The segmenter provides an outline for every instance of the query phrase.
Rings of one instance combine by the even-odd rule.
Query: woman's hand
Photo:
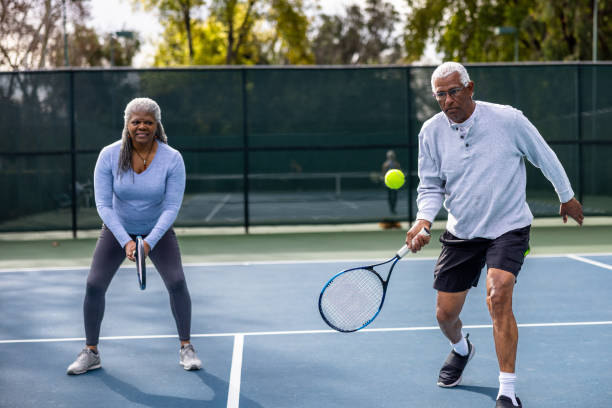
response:
[[[131,241],[130,241],[126,244],[125,249],[126,257],[130,260],[134,262],[136,261],[135,255],[136,249],[136,244],[133,240]],[[145,258],[148,257],[150,250],[150,245],[145,241],[147,240],[143,240],[144,247],[145,253]]]
[[[136,243],[132,240],[125,245],[125,250],[126,256],[130,261],[135,262],[136,260],[135,256],[136,248]],[[145,250],[146,253],[149,252]],[[147,245],[145,245],[146,249]]]
[[[146,240],[143,240],[144,247],[145,251],[145,258],[148,257],[150,251],[150,247]]]

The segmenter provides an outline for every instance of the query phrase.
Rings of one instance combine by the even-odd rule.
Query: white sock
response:
[[[451,343],[453,347],[454,351],[462,356],[467,356],[469,351],[467,341],[465,337],[462,332],[462,337],[460,341],[456,343]]]
[[[500,372],[499,379],[500,386],[499,391],[497,398],[498,398],[502,395],[506,396],[512,400],[513,405],[517,406],[519,405],[516,399],[515,390],[516,374],[514,373]]]

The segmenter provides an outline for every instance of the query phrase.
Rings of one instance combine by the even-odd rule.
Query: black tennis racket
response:
[[[319,311],[324,321],[333,329],[342,332],[354,332],[367,326],[377,317],[383,306],[388,285],[393,269],[398,261],[409,252],[408,246],[404,245],[393,258],[381,263],[344,270],[332,277],[324,286],[319,297]],[[387,264],[391,264],[385,281],[374,268]],[[418,234],[429,236],[430,232],[424,227]]]
[[[138,281],[139,286],[141,290],[145,290],[146,286],[146,270],[145,253],[144,242],[141,236],[137,236],[136,243],[136,266]]]

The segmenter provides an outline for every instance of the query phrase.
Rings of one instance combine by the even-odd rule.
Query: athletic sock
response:
[[[462,333],[462,337],[460,341],[456,343],[451,343],[455,352],[464,357],[468,355],[469,351],[467,341],[464,335]]]
[[[513,405],[517,406],[519,405],[516,399],[515,390],[516,374],[514,373],[500,372],[499,379],[500,386],[499,391],[497,398],[498,398],[502,395],[506,396],[512,400]]]

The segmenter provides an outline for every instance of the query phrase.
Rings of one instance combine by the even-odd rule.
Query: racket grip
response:
[[[410,250],[407,244],[405,244],[397,253],[396,255],[400,258],[401,258],[407,254]],[[428,229],[424,227],[423,227],[419,233],[417,235],[429,236],[431,235]]]

